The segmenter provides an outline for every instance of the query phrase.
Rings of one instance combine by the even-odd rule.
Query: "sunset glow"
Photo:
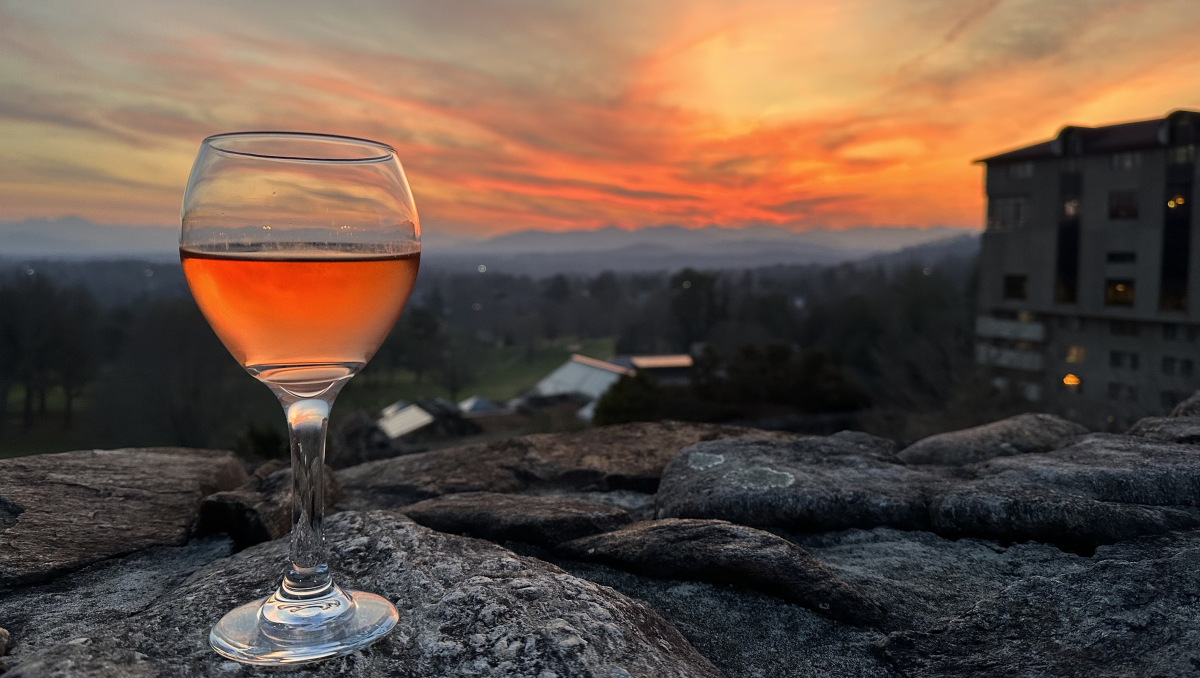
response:
[[[383,2],[61,2],[22,0],[0,4],[0,220],[77,215],[107,223],[174,225],[189,166],[203,136],[226,131],[269,129],[316,131],[377,139],[395,145],[409,175],[425,229],[459,236],[481,236],[528,229],[562,230],[604,227],[776,225],[796,230],[874,226],[982,226],[981,171],[972,159],[1051,136],[1064,124],[1098,124],[1160,116],[1176,108],[1200,108],[1200,43],[1193,38],[1199,18],[1190,2],[982,0],[857,0],[713,2]]]

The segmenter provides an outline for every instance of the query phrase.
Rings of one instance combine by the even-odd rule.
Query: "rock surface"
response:
[[[205,498],[201,504],[196,532],[200,534],[228,533],[238,550],[266,541],[277,539],[289,534],[291,529],[292,473],[291,466],[275,459],[258,468],[247,483],[234,490],[214,493]],[[342,498],[342,491],[334,471],[326,465],[323,477],[323,498],[327,510]]]
[[[630,523],[631,519],[625,511],[613,506],[564,497],[548,496],[526,496],[480,492],[445,495],[403,507],[402,512],[417,523],[439,531],[478,537],[500,543],[515,541],[551,546],[573,539],[616,529]]]
[[[576,560],[597,562],[651,576],[728,584],[757,589],[799,604],[837,620],[856,625],[876,625],[882,622],[882,611],[800,547],[771,533],[722,521],[666,519],[639,523],[614,531],[578,539],[561,545],[557,551]]]
[[[402,617],[396,630],[369,650],[301,668],[305,676],[479,676],[545,678],[552,676],[715,677],[722,675],[654,611],[607,588],[576,578],[549,564],[521,556],[485,542],[432,532],[397,514],[343,512],[327,520],[327,533],[335,555],[331,562],[343,585],[381,593],[397,603]],[[262,544],[197,570],[183,583],[126,619],[94,628],[67,642],[27,648],[6,662],[6,678],[54,675],[89,677],[125,675],[186,677],[223,675],[264,676],[276,674],[222,660],[207,645],[207,628],[234,604],[264,596],[276,584],[288,544],[278,541]]]
[[[648,494],[656,491],[663,468],[681,449],[699,441],[728,438],[791,439],[792,435],[723,425],[669,422],[612,425],[573,434],[536,434],[501,441],[409,455],[362,464],[341,471],[338,477],[347,495],[341,507],[354,510],[398,507],[445,494],[484,491],[510,493],[560,488],[588,491],[629,490]]]
[[[1173,409],[1169,416],[1174,417],[1195,417],[1200,416],[1200,391],[1196,391],[1191,396],[1180,403]]]
[[[885,525],[907,529],[928,528],[930,490],[941,478],[924,469],[912,469],[898,462],[893,442],[862,433],[845,432],[824,438],[810,438],[791,441],[751,441],[731,440],[700,443],[684,451],[666,467],[658,497],[659,517],[713,518],[756,527],[778,527],[804,532],[814,532]]]
[[[1150,441],[1140,437],[1096,434],[1077,437],[1072,444],[1052,452],[1003,457],[955,469],[904,466],[895,459],[888,442],[865,434],[844,433],[825,438],[788,441],[720,441],[697,444],[678,456],[666,469],[658,497],[659,517],[723,519],[745,525],[809,532],[882,526],[930,530],[952,537],[976,536],[1008,541],[1042,541],[1085,552],[1097,546],[1139,536],[1200,526],[1200,458],[1190,446]]]
[[[181,544],[187,539],[205,495],[238,487],[248,480],[243,464],[232,452],[175,448],[138,449],[80,451],[0,460],[0,588],[20,583],[43,580],[99,560],[158,545]]]
[[[1027,413],[972,428],[929,436],[914,443],[898,454],[899,459],[908,464],[931,464],[957,466],[975,463],[998,457],[1051,451],[1067,443],[1076,436],[1087,433],[1087,428],[1051,414]]]
[[[1173,416],[1169,417],[1147,417],[1140,420],[1131,427],[1127,434],[1161,441],[1188,444],[1195,444],[1200,443],[1200,416]]]
[[[982,600],[961,614],[931,628],[895,633],[882,646],[887,659],[905,675],[920,678],[972,676],[988,677],[1057,676],[1193,676],[1200,673],[1200,604],[1200,585],[1195,574],[1200,565],[1200,535],[1192,533],[1134,541],[1101,549],[1081,567],[1055,575],[1026,577]]]

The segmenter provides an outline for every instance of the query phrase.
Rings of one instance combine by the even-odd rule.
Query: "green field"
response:
[[[613,355],[614,341],[610,338],[583,340],[564,338],[538,346],[534,351],[516,347],[487,348],[478,377],[458,394],[459,400],[474,395],[501,401],[511,399],[532,386],[567,360],[575,353],[605,360]],[[399,400],[412,401],[421,398],[450,398],[450,394],[428,377],[419,382],[414,374],[404,370],[389,373],[364,374],[350,382],[339,397],[335,410],[378,409]]]

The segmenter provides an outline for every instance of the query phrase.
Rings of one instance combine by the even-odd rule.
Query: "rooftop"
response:
[[[1193,143],[1200,128],[1200,111],[1177,110],[1162,118],[1116,124],[1098,127],[1064,126],[1054,139],[979,159],[975,162],[990,163],[1014,162],[1127,151],[1188,143]]]

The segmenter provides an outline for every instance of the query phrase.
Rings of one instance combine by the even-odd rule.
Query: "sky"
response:
[[[1051,137],[1064,124],[1092,125],[1157,117],[1177,108],[1200,108],[1200,17],[1192,0],[620,0],[287,0],[76,0],[0,0],[0,221],[77,215],[101,223],[178,227],[178,209],[189,167],[204,136],[227,131],[281,129],[366,137],[392,144],[406,168],[425,232],[473,239],[529,229],[560,231],[669,225],[839,230],[857,227],[982,227],[983,200],[980,157]]]

